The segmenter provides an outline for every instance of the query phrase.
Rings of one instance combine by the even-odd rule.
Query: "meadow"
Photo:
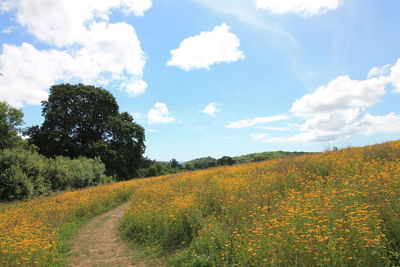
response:
[[[139,187],[131,197],[131,207],[123,219],[121,230],[125,236],[134,241],[169,255],[169,263],[174,266],[391,266],[400,264],[400,140],[373,146],[354,148],[268,161],[183,173],[161,177]]]
[[[62,193],[49,197],[45,197],[19,203],[4,205],[0,211],[0,266],[65,266],[65,248],[63,232],[69,232],[81,222],[120,204],[127,201],[128,198],[134,190],[137,181],[131,181],[93,187],[76,191]]]
[[[310,154],[267,161],[181,173],[147,179],[140,179],[83,189],[5,206],[0,213],[0,265],[13,266],[52,266],[64,264],[60,251],[63,247],[61,233],[66,225],[105,211],[129,199],[130,207],[121,222],[120,231],[127,239],[152,251],[157,251],[167,256],[170,266],[377,266],[400,265],[400,140],[373,146],[346,149],[316,154]]]

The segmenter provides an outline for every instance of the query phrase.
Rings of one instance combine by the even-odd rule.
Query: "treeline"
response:
[[[186,171],[205,169],[213,167],[221,166],[225,166],[244,163],[256,162],[286,157],[291,156],[296,156],[301,155],[307,152],[295,152],[277,151],[269,152],[253,153],[240,156],[232,157],[228,156],[224,156],[218,159],[209,156],[195,159],[184,163],[180,165],[174,158],[169,162],[163,162],[147,159],[149,158],[144,159],[143,164],[138,173],[139,177],[147,177],[158,176]]]
[[[21,200],[48,194],[55,191],[76,189],[117,180],[125,180],[140,176],[140,169],[143,164],[144,143],[145,139],[143,128],[134,122],[132,117],[126,112],[121,113],[114,97],[106,90],[99,88],[80,84],[76,85],[60,84],[51,87],[48,100],[42,102],[42,113],[44,117],[43,125],[22,129],[23,115],[21,110],[12,107],[6,103],[0,101],[0,200],[6,201]]]
[[[253,153],[235,157],[232,159],[234,159],[236,163],[243,163],[256,162],[280,158],[291,156],[296,156],[306,154],[306,152],[299,152],[275,151],[271,151],[273,152],[269,152]]]
[[[277,151],[272,152],[265,152],[248,154],[234,157],[224,156],[218,159],[211,157],[204,157],[196,159],[186,162],[181,167],[186,170],[191,170],[204,169],[219,166],[231,165],[243,163],[255,162],[280,158],[291,156],[295,156],[304,154],[307,152],[293,152]]]
[[[168,162],[164,162],[148,159],[150,158],[145,158],[141,167],[138,172],[138,177],[148,177],[159,176],[168,174],[172,174],[180,172],[185,171],[181,164],[180,165],[176,159],[172,159],[172,160]]]

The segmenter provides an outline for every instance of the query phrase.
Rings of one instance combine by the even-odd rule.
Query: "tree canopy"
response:
[[[11,148],[16,146],[21,143],[21,139],[18,135],[19,130],[20,131],[19,127],[23,122],[23,113],[18,109],[14,108],[10,106],[4,102],[0,102],[0,149]]]
[[[106,173],[115,177],[120,180],[131,178],[136,175],[141,163],[145,147],[145,136],[144,129],[133,120],[132,116],[125,112],[120,113],[118,105],[113,95],[106,90],[93,86],[80,84],[76,85],[60,84],[51,87],[48,100],[42,102],[42,113],[44,120],[43,125],[30,127],[27,132],[30,137],[29,142],[39,147],[39,151],[46,156],[51,157],[60,155],[75,158],[82,156],[91,157],[100,157],[106,166]]]

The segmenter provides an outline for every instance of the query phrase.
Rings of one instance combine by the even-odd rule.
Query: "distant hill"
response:
[[[296,152],[276,151],[272,151],[274,152],[269,152],[253,153],[235,157],[232,158],[235,160],[235,163],[242,163],[255,162],[273,159],[291,156],[296,156],[305,154],[308,152]]]
[[[199,169],[203,169],[218,166],[231,165],[243,163],[255,162],[274,159],[286,157],[291,156],[296,156],[305,154],[308,152],[296,152],[276,151],[272,151],[274,152],[269,152],[253,153],[234,157],[224,156],[219,159],[216,159],[212,157],[205,157],[199,158],[185,162],[182,166],[185,169],[192,170]]]

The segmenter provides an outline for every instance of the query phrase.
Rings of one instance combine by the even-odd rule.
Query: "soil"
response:
[[[137,266],[144,267],[148,266],[155,267],[163,267],[167,265],[160,259],[152,259],[144,258],[141,252],[129,247],[127,242],[120,237],[118,231],[118,223],[124,214],[129,205],[128,203],[127,203],[96,217],[88,224],[79,230],[75,238],[71,239],[70,262],[70,266],[119,266],[123,267],[128,266]]]

